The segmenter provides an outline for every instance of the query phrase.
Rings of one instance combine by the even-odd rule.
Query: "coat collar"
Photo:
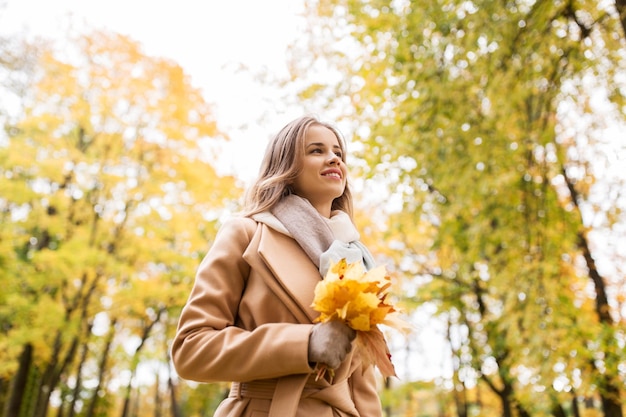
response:
[[[295,240],[269,227],[260,222],[248,248],[244,256],[247,262],[261,275],[267,284],[301,323],[310,323],[320,314],[311,308],[315,287],[321,279],[319,271]],[[257,250],[258,254],[252,253]]]

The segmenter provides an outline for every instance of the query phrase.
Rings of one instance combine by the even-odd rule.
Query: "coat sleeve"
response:
[[[242,257],[256,228],[254,220],[246,218],[236,218],[228,221],[221,227],[211,248],[199,266],[191,293],[181,313],[176,334],[172,344],[172,362],[179,376],[185,379],[203,382],[232,381],[246,381],[278,377],[286,375],[308,373],[312,371],[308,362],[308,337],[313,324],[275,323],[265,323],[253,329],[246,330],[236,326],[238,308],[250,269]]]

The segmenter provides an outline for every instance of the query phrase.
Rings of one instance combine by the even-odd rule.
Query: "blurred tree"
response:
[[[482,380],[500,399],[503,416],[559,413],[574,395],[599,395],[605,416],[621,417],[624,394],[623,309],[625,282],[619,246],[601,248],[592,233],[601,233],[624,243],[624,178],[611,173],[611,153],[624,154],[624,145],[606,137],[609,125],[624,124],[624,38],[615,4],[580,1],[511,1],[507,2],[310,0],[310,35],[294,46],[292,61],[293,81],[301,90],[301,97],[343,115],[360,144],[363,173],[389,187],[381,204],[386,210],[387,252],[405,274],[430,283],[420,289],[416,304],[436,306],[450,327],[450,345],[453,356],[459,415],[463,415],[463,384]],[[602,260],[611,276],[604,276],[596,260]],[[605,109],[593,104],[605,96]]]
[[[162,362],[180,310],[186,299],[198,263],[216,231],[216,223],[223,211],[232,208],[239,191],[233,177],[219,176],[214,167],[220,140],[227,139],[217,128],[212,109],[179,66],[168,60],[146,56],[135,42],[121,35],[98,32],[57,45],[46,45],[38,55],[32,72],[5,70],[28,88],[18,91],[14,117],[6,118],[5,134],[0,145],[0,245],[1,325],[0,344],[0,380],[4,388],[11,381],[10,395],[3,401],[5,416],[45,417],[53,398],[60,415],[108,415],[121,405],[114,386],[131,386],[138,364],[147,358]],[[13,49],[18,60],[28,49]]]
[[[624,0],[615,0],[615,6],[618,13],[624,37],[626,37],[626,1]]]

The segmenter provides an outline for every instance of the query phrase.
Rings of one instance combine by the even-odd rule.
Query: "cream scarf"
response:
[[[349,216],[344,212],[338,210],[333,212],[330,219],[324,217],[304,198],[291,194],[279,201],[270,212],[256,214],[253,218],[268,225],[276,230],[292,237],[302,248],[319,270],[321,275],[325,275],[331,263],[344,259],[348,262],[362,261],[366,269],[372,269],[375,265],[374,259],[368,250],[359,240],[360,236]]]

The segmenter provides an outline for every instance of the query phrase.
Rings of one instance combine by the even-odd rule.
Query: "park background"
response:
[[[60,1],[0,1],[0,216],[0,403],[4,416],[209,416],[227,390],[227,384],[193,384],[178,379],[169,364],[168,347],[197,266],[223,220],[237,210],[244,187],[253,178],[269,136],[291,119],[309,111],[336,122],[349,141],[352,183],[357,192],[357,222],[374,254],[393,272],[395,297],[415,326],[410,336],[388,334],[399,378],[379,382],[386,416],[593,416],[622,417],[626,400],[626,276],[626,183],[626,46],[624,6],[621,1],[277,1]]]

